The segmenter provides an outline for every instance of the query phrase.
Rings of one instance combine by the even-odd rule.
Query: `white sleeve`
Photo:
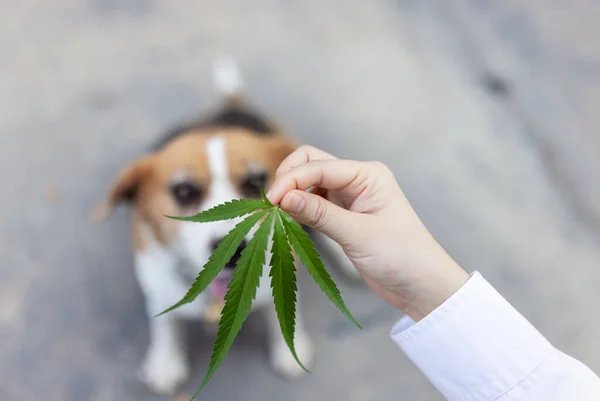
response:
[[[564,354],[555,348],[476,271],[463,286],[453,296],[417,324],[406,315],[392,328],[391,337],[428,379],[449,401],[583,401],[600,400],[600,378],[582,363]]]

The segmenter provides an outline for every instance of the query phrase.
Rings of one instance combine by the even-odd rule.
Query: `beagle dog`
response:
[[[96,211],[95,217],[100,220],[107,218],[113,208],[121,202],[131,205],[131,226],[136,278],[144,295],[146,310],[149,320],[150,340],[140,371],[141,377],[154,392],[171,393],[188,377],[189,366],[181,333],[181,321],[187,319],[202,320],[209,323],[218,322],[225,292],[244,243],[209,287],[192,302],[159,317],[154,316],[181,300],[219,242],[241,219],[200,224],[169,219],[165,215],[192,215],[227,201],[239,198],[260,198],[260,190],[269,188],[279,165],[297,146],[293,139],[274,123],[250,107],[243,98],[240,70],[232,60],[223,59],[216,63],[213,74],[216,88],[224,99],[217,109],[200,118],[167,133],[152,150],[121,171],[109,190],[107,199]],[[274,309],[268,273],[269,252],[252,309],[266,314],[270,360],[273,370],[287,378],[297,377],[305,373],[295,360],[284,341]],[[313,362],[314,346],[304,326],[298,296],[295,344],[299,359],[308,367]],[[316,239],[348,274],[355,277],[357,273],[337,243],[315,232]]]

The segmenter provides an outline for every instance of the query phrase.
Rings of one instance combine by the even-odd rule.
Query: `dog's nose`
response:
[[[231,269],[235,268],[237,262],[241,256],[241,253],[246,246],[246,242],[247,241],[243,240],[230,260],[226,263],[225,268]],[[211,247],[214,253],[214,251],[222,240],[222,237],[221,239],[213,240],[211,244]]]

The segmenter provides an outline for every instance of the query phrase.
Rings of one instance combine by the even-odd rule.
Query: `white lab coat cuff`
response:
[[[405,315],[392,329],[391,337],[437,389],[449,400],[471,401],[480,400],[493,400],[510,390],[539,366],[553,351],[552,345],[482,277],[480,273],[475,272],[457,292],[439,307],[417,323]]]

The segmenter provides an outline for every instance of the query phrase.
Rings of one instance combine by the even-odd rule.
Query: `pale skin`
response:
[[[387,303],[404,312],[416,321],[421,320],[454,294],[468,279],[468,273],[449,256],[428,231],[406,199],[393,174],[385,165],[379,162],[363,162],[339,159],[328,153],[310,146],[303,146],[288,156],[278,168],[275,179],[267,195],[268,199],[300,222],[322,232],[340,245],[368,286]]]

